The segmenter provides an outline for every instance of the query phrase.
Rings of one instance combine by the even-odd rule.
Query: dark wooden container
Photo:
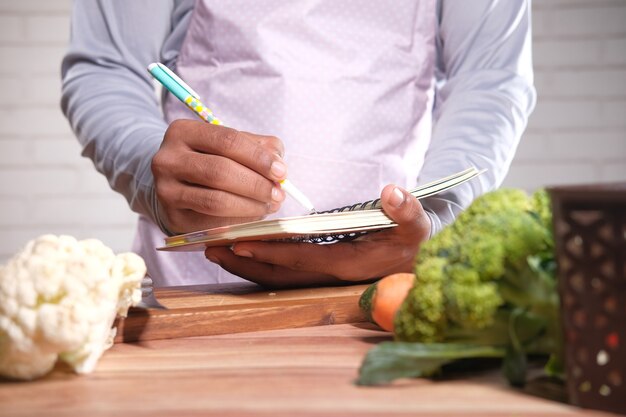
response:
[[[567,388],[570,400],[573,404],[583,407],[626,414],[626,183],[615,184],[553,187],[548,189],[552,199],[556,252],[557,256],[567,378]]]

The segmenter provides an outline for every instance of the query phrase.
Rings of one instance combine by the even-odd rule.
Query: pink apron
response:
[[[200,94],[204,101],[226,125],[242,130],[279,137],[285,144],[289,177],[313,202],[319,211],[378,197],[385,184],[395,183],[408,188],[415,184],[430,139],[435,51],[435,0],[357,0],[348,2],[327,0],[197,0],[176,67],[177,73]],[[240,279],[208,262],[201,253],[162,253],[153,249],[163,244],[163,235],[153,223],[142,217],[139,224],[137,248],[148,264],[150,273],[158,285],[178,285],[235,281]],[[182,118],[194,119],[194,115],[171,94],[163,104],[167,122]],[[289,196],[276,216],[306,214]]]

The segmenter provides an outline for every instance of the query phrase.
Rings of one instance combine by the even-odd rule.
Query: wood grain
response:
[[[269,291],[253,284],[231,284],[179,287],[171,287],[155,290],[156,297],[168,310],[156,310],[132,309],[127,318],[119,321],[116,342],[128,342],[254,331],[316,326],[332,324],[365,322],[366,318],[358,306],[358,299],[368,285],[361,285],[338,287]]]
[[[148,341],[140,343],[114,345],[104,356],[93,374],[79,377],[59,368],[43,379],[30,383],[0,383],[0,416],[22,417],[27,416],[134,416],[271,416],[276,417],[339,416],[517,416],[601,416],[605,414],[582,410],[557,402],[544,399],[507,387],[497,368],[476,370],[443,380],[405,380],[388,387],[357,387],[354,383],[362,357],[375,343],[390,339],[389,335],[368,325],[335,325],[178,339]]]

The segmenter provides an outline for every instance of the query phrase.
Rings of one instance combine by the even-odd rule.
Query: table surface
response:
[[[404,380],[385,387],[359,387],[354,384],[360,362],[368,349],[389,336],[368,324],[343,324],[313,327],[117,344],[106,352],[93,375],[76,376],[60,366],[43,379],[28,383],[0,382],[0,416],[53,415],[80,416],[121,415],[130,416],[201,415],[240,416],[387,416],[420,414],[442,416],[590,416],[607,414],[584,410],[509,388],[495,369],[465,374],[444,381]]]

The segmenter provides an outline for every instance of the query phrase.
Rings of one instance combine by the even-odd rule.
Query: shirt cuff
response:
[[[457,203],[453,199],[454,194],[449,193],[447,196],[441,195],[425,198],[420,201],[426,213],[429,217],[431,222],[431,227],[429,239],[433,237],[447,226],[454,222],[459,213],[463,212],[463,208]]]

